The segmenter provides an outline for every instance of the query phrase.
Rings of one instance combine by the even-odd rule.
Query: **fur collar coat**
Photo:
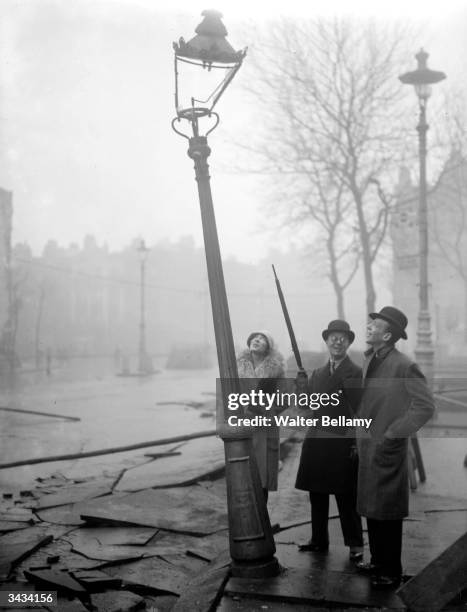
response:
[[[261,363],[254,367],[253,360],[249,349],[244,349],[239,355],[237,359],[238,374],[240,378],[280,378],[284,376],[284,360],[282,356],[276,349],[269,352]]]

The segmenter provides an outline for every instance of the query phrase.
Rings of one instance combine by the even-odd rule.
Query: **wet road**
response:
[[[154,375],[142,378],[117,376],[105,361],[85,362],[54,370],[51,375],[22,374],[16,387],[10,390],[3,389],[0,398],[1,406],[79,417],[82,421],[76,422],[33,415],[0,411],[0,462],[11,462],[17,460],[121,446],[214,428],[214,420],[200,417],[200,411],[187,406],[182,402],[212,400],[218,370],[161,370]],[[0,470],[0,490],[29,487],[37,476],[44,477],[61,470],[83,476],[95,475],[127,465],[147,451],[130,452],[72,461],[50,463]],[[181,401],[180,405],[162,403]]]

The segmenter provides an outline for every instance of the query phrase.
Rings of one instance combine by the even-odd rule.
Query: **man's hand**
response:
[[[304,370],[299,370],[295,379],[296,392],[299,393],[306,393],[308,390],[308,376],[306,371]]]

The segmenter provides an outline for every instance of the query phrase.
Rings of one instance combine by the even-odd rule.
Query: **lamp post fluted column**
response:
[[[230,548],[233,575],[248,577],[272,576],[278,573],[280,568],[275,555],[275,546],[269,518],[264,500],[258,471],[253,453],[251,435],[250,431],[220,425],[219,430],[225,446],[226,474]],[[214,327],[220,376],[219,384],[223,410],[220,416],[222,421],[228,417],[227,400],[229,394],[240,392],[232,332],[211,190],[208,160],[211,151],[205,136],[196,135],[189,139],[188,155],[194,161],[195,175],[197,181],[205,248]]]
[[[415,56],[417,63],[417,69],[403,74],[399,78],[402,83],[413,85],[418,98],[420,111],[417,129],[419,137],[419,201],[418,214],[419,236],[419,309],[417,321],[417,339],[415,353],[417,361],[428,380],[432,385],[434,377],[434,346],[432,341],[431,320],[429,302],[428,257],[429,252],[428,227],[427,186],[426,170],[427,148],[427,132],[429,128],[426,118],[427,102],[431,94],[431,86],[447,77],[444,73],[430,69],[427,65],[428,54],[422,48]]]
[[[218,126],[219,117],[213,109],[239,69],[246,54],[246,50],[235,51],[226,38],[227,32],[218,11],[207,10],[202,12],[203,20],[195,30],[196,35],[187,42],[183,37],[174,45],[175,105],[177,115],[171,124],[174,131],[189,141],[188,155],[194,162],[201,214],[211,302],[220,377],[217,387],[217,421],[218,431],[224,442],[225,453],[230,552],[232,560],[231,568],[233,575],[245,577],[263,577],[275,575],[281,570],[275,555],[275,545],[255,457],[252,446],[252,429],[228,425],[229,407],[228,397],[232,393],[237,394],[241,392],[234,346],[211,190],[208,160],[211,151],[206,137]],[[206,76],[223,75],[217,85],[210,82],[209,91],[197,92],[190,88],[187,97],[181,95],[186,83],[182,75],[189,71],[196,70],[196,76],[192,74],[191,83],[197,85],[206,84]],[[214,118],[215,122],[204,135],[200,135],[199,120],[206,121],[208,126]],[[174,126],[183,121],[187,122],[191,129],[189,136]]]
[[[419,308],[417,323],[417,340],[415,352],[416,360],[429,381],[433,382],[434,370],[434,348],[432,340],[431,319],[429,304],[428,257],[429,251],[428,226],[427,188],[426,169],[427,147],[427,132],[429,128],[426,118],[426,100],[420,99],[420,107],[419,122],[416,128],[419,136],[419,208],[418,212],[419,240]]]

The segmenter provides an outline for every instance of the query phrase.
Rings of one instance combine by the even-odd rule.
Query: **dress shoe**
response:
[[[363,552],[359,551],[350,551],[349,554],[349,559],[354,562],[356,563],[358,562],[362,562],[363,558]]]
[[[370,575],[374,575],[376,574],[378,570],[378,566],[372,563],[362,562],[364,561],[360,561],[355,564],[355,566],[358,572],[363,574]]]
[[[371,586],[376,589],[393,589],[397,588],[400,584],[401,580],[401,576],[395,576],[379,575],[372,578],[371,582]]]
[[[329,548],[329,545],[323,545],[317,544],[310,542],[298,546],[300,552],[327,552]]]

